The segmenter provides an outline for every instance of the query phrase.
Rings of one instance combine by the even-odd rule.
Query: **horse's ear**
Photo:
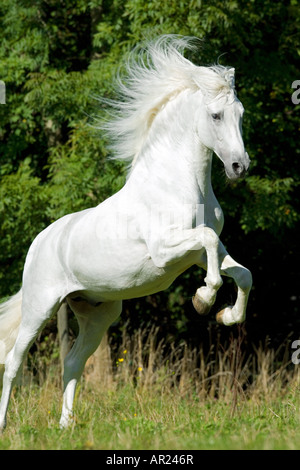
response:
[[[233,89],[235,85],[235,68],[231,68],[227,70],[225,77],[225,79]]]

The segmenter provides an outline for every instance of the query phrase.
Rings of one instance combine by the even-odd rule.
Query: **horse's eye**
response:
[[[221,118],[221,114],[219,113],[216,113],[212,114],[212,119],[215,120],[220,120]]]

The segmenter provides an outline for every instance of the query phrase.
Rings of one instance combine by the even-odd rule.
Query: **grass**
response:
[[[243,354],[239,338],[232,340],[227,349],[213,347],[205,356],[202,349],[192,351],[186,344],[176,348],[172,346],[166,354],[164,341],[158,341],[157,331],[138,332],[132,338],[124,333],[123,343],[117,351],[112,351],[105,341],[99,353],[104,360],[100,364],[97,354],[88,365],[76,395],[74,426],[67,430],[60,430],[58,426],[61,404],[61,389],[59,367],[53,363],[45,377],[33,378],[32,374],[26,374],[24,386],[16,388],[13,393],[9,410],[8,427],[0,437],[0,449],[58,449],[155,450],[241,449],[245,450],[300,449],[299,418],[299,404],[300,378],[298,366],[291,366],[281,358],[278,351],[269,350],[261,345],[249,357]]]

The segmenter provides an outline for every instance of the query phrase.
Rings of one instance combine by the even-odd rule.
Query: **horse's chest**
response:
[[[223,212],[220,206],[218,205],[214,208],[212,220],[212,224],[211,228],[213,228],[217,234],[219,236],[222,231],[224,223],[224,217]]]

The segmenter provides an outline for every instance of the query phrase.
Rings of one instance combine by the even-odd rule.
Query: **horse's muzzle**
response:
[[[232,165],[232,170],[236,178],[240,178],[244,176],[246,176],[245,175],[247,171],[246,167],[241,163],[239,162],[233,162]]]
[[[228,169],[226,168],[225,170],[227,175],[230,180],[235,180],[241,178],[243,178],[246,174],[249,168],[250,164],[250,160],[247,152],[245,152],[245,158],[241,159],[237,159],[232,162],[231,166],[232,167]]]

